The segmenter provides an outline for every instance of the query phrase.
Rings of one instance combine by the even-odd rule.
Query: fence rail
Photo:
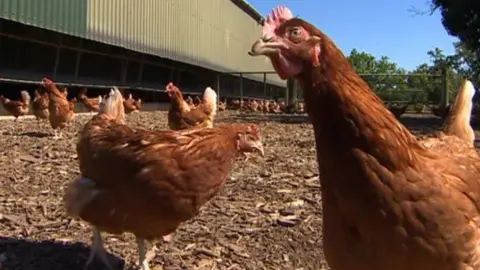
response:
[[[404,103],[442,104],[444,105],[448,104],[449,98],[449,92],[446,74],[447,73],[443,72],[438,74],[412,73],[413,74],[360,74],[372,87],[381,98],[387,103]],[[267,78],[268,74],[274,74],[274,71],[250,71],[246,72],[238,72],[218,73],[216,76],[216,82],[212,85],[218,93],[219,101],[223,98],[256,99],[283,99],[290,105],[296,100],[303,100],[302,93],[298,85],[286,83],[286,87],[276,87],[268,84]],[[62,86],[73,87],[100,88],[100,89],[111,88],[114,84],[108,84],[81,82],[58,81],[57,84]],[[160,83],[158,87],[147,87],[123,84],[125,85],[114,85],[120,88],[143,91],[162,92],[165,90]],[[243,78],[248,74],[263,74],[264,79],[260,89],[258,86],[246,85],[250,81]],[[15,79],[4,77],[0,77],[0,82],[36,85],[42,83],[38,80],[31,80]],[[187,95],[198,95],[202,92],[196,91],[187,91],[183,91]],[[401,81],[397,78],[405,78]],[[396,78],[390,81],[389,78]]]

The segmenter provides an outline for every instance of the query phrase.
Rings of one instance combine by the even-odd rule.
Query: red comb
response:
[[[42,83],[44,84],[48,84],[46,85],[51,84],[54,82],[49,79],[45,77],[42,79]]]
[[[279,6],[273,9],[272,10],[272,14],[268,15],[263,24],[262,31],[263,31],[263,35],[267,37],[271,37],[275,35],[275,29],[280,25],[286,21],[287,21],[293,18],[293,15],[291,11],[287,7],[283,6]]]

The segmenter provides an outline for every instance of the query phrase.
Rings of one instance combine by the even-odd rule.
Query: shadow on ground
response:
[[[25,132],[18,135],[20,136],[24,136],[38,138],[42,138],[52,136],[50,133],[38,132]]]
[[[63,270],[67,269],[72,270],[82,270],[89,254],[90,248],[83,243],[78,242],[40,241],[30,241],[22,239],[17,239],[4,237],[0,237],[0,269],[4,270]],[[124,265],[124,260],[110,253],[109,254],[109,259],[116,269],[123,269]],[[106,269],[99,260],[95,259],[88,269],[91,270],[101,270]]]

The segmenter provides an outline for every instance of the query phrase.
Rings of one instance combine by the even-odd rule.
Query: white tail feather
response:
[[[216,115],[217,109],[217,95],[215,91],[212,88],[208,87],[207,87],[204,92],[203,97],[203,102],[208,103],[211,109],[212,110],[210,115],[213,117]]]
[[[24,90],[22,90],[21,93],[22,99],[25,103],[29,104],[31,100],[31,98],[28,92]]]
[[[473,145],[475,137],[474,132],[470,124],[471,119],[471,115],[473,104],[472,100],[475,94],[475,90],[473,85],[469,80],[465,80],[461,86],[458,92],[454,103],[446,120],[445,121],[443,129],[444,133],[448,135],[454,135],[464,140]]]

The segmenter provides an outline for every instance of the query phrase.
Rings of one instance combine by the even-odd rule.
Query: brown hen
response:
[[[225,98],[224,101],[219,101],[218,104],[218,111],[225,111],[227,108],[227,102]]]
[[[92,253],[87,261],[88,266],[96,252],[106,265],[110,265],[106,257],[99,231],[104,231],[115,234],[130,232],[136,236],[139,250],[140,264],[144,270],[149,268],[146,258],[145,240],[150,240],[172,233],[183,222],[197,216],[201,206],[214,197],[225,182],[236,157],[252,152],[264,153],[259,131],[256,125],[231,124],[213,128],[176,131],[151,131],[131,128],[125,125],[121,94],[116,88],[103,103],[100,113],[87,123],[84,128],[77,146],[81,176],[68,187],[65,197],[66,210],[71,216],[80,218],[92,224],[94,228]]]
[[[66,127],[67,123],[68,122],[74,119],[75,115],[72,107],[67,99],[67,97],[64,91],[60,91],[56,86],[54,82],[47,78],[43,78],[42,81],[42,85],[46,90],[48,94],[49,98],[49,103],[48,107],[49,111],[49,121],[51,126],[54,130],[54,138],[56,139],[62,136],[62,131],[58,132],[58,128],[61,130]]]
[[[38,121],[41,119],[48,119],[49,115],[48,104],[49,106],[49,99],[48,94],[45,90],[41,93],[40,94],[39,90],[35,90],[34,93],[34,97],[32,103],[32,107],[33,113]]]
[[[85,107],[89,112],[98,112],[99,110],[99,105],[101,102],[103,97],[99,96],[95,98],[88,98],[87,94],[86,96],[87,89],[86,88],[82,88],[84,89],[81,89],[77,97],[77,98]]]
[[[123,100],[123,104],[124,108],[126,114],[129,114],[135,111],[138,111],[138,109],[136,105],[135,106],[135,101],[132,96],[133,95],[129,94],[128,98]]]
[[[442,136],[424,141],[418,141],[388,110],[363,79],[356,73],[348,60],[337,46],[322,32],[312,25],[299,18],[294,18],[289,9],[283,6],[275,9],[265,22],[263,28],[263,37],[252,46],[251,55],[264,55],[269,57],[275,70],[282,79],[291,78],[297,80],[302,87],[307,111],[313,125],[322,191],[324,254],[332,270],[443,270],[480,269],[480,157],[472,145],[473,136],[469,123],[473,86],[468,81],[459,93]]]
[[[203,101],[198,105],[193,108],[188,105],[183,98],[182,91],[172,83],[169,83],[166,90],[171,100],[170,107],[168,113],[168,123],[171,130],[179,130],[195,127],[199,128],[208,127],[212,127],[217,110],[217,95],[214,90],[209,87],[206,88],[203,95]]]
[[[20,92],[21,96],[20,100],[11,100],[1,95],[0,96],[0,102],[8,113],[15,117],[14,121],[17,121],[19,117],[28,114],[29,110],[29,106],[31,97],[27,91],[22,91]]]
[[[134,100],[134,105],[136,106],[137,110],[138,113],[141,109],[142,107],[142,101],[139,97],[137,100]]]
[[[395,103],[391,104],[389,104],[391,103],[387,104],[387,107],[394,116],[398,119],[405,113],[409,105],[410,104],[400,105]]]

